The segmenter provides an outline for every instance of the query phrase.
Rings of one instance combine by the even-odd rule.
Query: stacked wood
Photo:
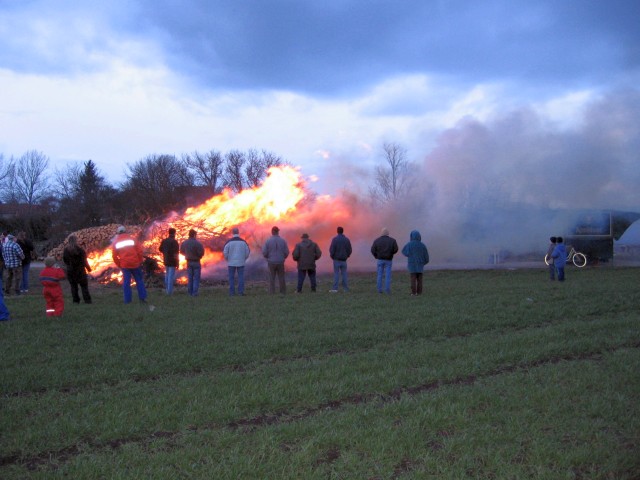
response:
[[[119,224],[109,224],[107,225],[87,228],[76,231],[67,236],[63,242],[48,252],[46,256],[51,256],[58,259],[62,259],[63,250],[68,244],[68,240],[70,236],[75,235],[77,239],[77,243],[84,248],[88,255],[94,252],[101,251],[108,247],[112,239],[116,234]],[[143,227],[135,226],[126,226],[127,232],[134,236],[139,235]]]

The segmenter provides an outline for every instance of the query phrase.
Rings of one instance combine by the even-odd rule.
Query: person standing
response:
[[[24,256],[22,263],[20,293],[27,293],[29,289],[29,272],[33,254],[34,246],[31,240],[26,237],[26,232],[22,231],[18,233],[17,240],[18,245],[20,246],[23,252]]]
[[[410,241],[402,248],[402,254],[408,258],[408,270],[410,274],[411,291],[411,295],[421,295],[423,290],[423,276],[424,266],[429,263],[429,255],[427,247],[421,240],[421,236],[418,230],[413,230],[410,234]]]
[[[146,303],[147,293],[143,279],[142,264],[144,259],[142,247],[139,241],[131,235],[127,234],[125,226],[119,226],[117,230],[117,234],[112,241],[111,247],[113,262],[122,270],[123,276],[123,282],[124,304],[131,303],[132,299],[131,278],[135,280],[139,301],[144,304]]]
[[[88,262],[86,252],[77,242],[77,238],[74,234],[68,237],[68,243],[63,252],[63,261],[67,268],[67,279],[69,283],[74,305],[80,303],[79,286],[82,293],[82,297],[85,304],[92,304],[92,299],[88,287],[87,273],[92,270]]]
[[[62,316],[64,309],[64,300],[62,288],[60,281],[65,279],[65,274],[64,270],[56,265],[54,257],[48,257],[44,259],[45,267],[40,273],[40,281],[43,287],[43,295],[45,299],[47,317],[58,317]]]
[[[8,297],[11,293],[11,288],[13,282],[14,284],[16,295],[20,295],[22,265],[22,261],[24,258],[24,253],[18,244],[14,235],[8,234],[3,245],[2,251],[5,267],[8,273],[5,289],[5,293]]]
[[[566,248],[564,244],[563,237],[557,237],[556,241],[556,245],[552,253],[553,262],[558,281],[562,283],[565,279],[565,271],[564,273],[567,257]]]
[[[229,294],[233,297],[236,293],[235,280],[236,272],[238,279],[238,286],[237,291],[240,296],[244,296],[244,269],[246,261],[250,254],[250,249],[246,241],[239,236],[239,229],[236,227],[232,229],[232,238],[227,241],[224,246],[223,253],[224,257],[228,264]]]
[[[0,321],[7,321],[11,320],[10,315],[10,313],[4,302],[4,294],[0,284]]]
[[[279,282],[279,290],[281,294],[286,294],[285,270],[284,263],[289,254],[289,249],[285,240],[279,236],[279,228],[275,226],[271,229],[272,235],[265,243],[262,248],[263,257],[267,260],[270,280],[269,291],[271,294],[275,294],[275,279],[278,278]]]
[[[180,253],[187,259],[187,275],[188,283],[187,288],[189,296],[198,296],[201,274],[201,259],[204,255],[204,245],[196,239],[197,233],[195,230],[191,229],[188,234],[189,238],[182,243],[180,247]]]
[[[371,253],[377,261],[377,289],[378,293],[385,293],[390,294],[391,276],[392,263],[393,257],[398,251],[398,245],[394,238],[389,236],[389,232],[387,228],[383,228],[380,236],[373,243],[371,249]]]
[[[303,283],[308,273],[312,292],[315,292],[317,287],[316,276],[316,261],[321,257],[322,253],[317,243],[310,240],[308,233],[303,233],[301,237],[302,241],[296,244],[292,256],[297,263],[298,275],[296,292],[301,294]]]
[[[330,256],[333,262],[334,276],[333,286],[329,293],[337,293],[339,284],[341,279],[342,288],[345,292],[349,291],[348,285],[347,260],[352,255],[352,247],[349,238],[345,236],[343,227],[339,226],[337,229],[337,235],[332,239],[329,250]]]
[[[175,228],[169,228],[168,233],[168,237],[162,240],[159,249],[163,256],[163,262],[165,266],[165,291],[167,295],[171,295],[173,291],[176,275],[176,270],[179,265],[179,256],[180,250],[179,245],[175,237],[176,236],[176,232]]]
[[[555,278],[555,267],[552,255],[557,243],[557,238],[554,236],[550,237],[550,243],[547,252],[545,256],[545,260],[549,262],[548,268],[549,272],[549,279],[554,282]]]
[[[4,290],[4,277],[5,265],[3,255],[3,248],[8,232],[4,231],[0,235],[0,290]]]

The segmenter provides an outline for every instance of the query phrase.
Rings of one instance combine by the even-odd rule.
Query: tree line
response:
[[[116,185],[109,183],[92,160],[50,171],[50,159],[42,152],[31,150],[18,157],[5,158],[0,153],[0,201],[3,205],[0,230],[15,232],[23,230],[34,240],[57,244],[70,232],[85,228],[111,223],[140,224],[202,202],[226,188],[236,192],[262,184],[270,167],[290,164],[270,151],[251,149],[247,151],[232,150],[225,153],[215,150],[183,154],[179,157],[168,154],[153,154],[127,166],[124,181]],[[399,200],[410,193],[415,183],[415,165],[408,161],[406,148],[397,143],[383,143],[381,161],[374,169],[369,194],[371,203],[377,206]]]
[[[92,160],[58,169],[50,170],[50,159],[42,152],[31,150],[18,157],[5,158],[0,153],[0,201],[3,205],[0,229],[13,232],[24,230],[34,240],[58,242],[70,232],[89,227],[112,223],[138,224],[161,216],[172,210],[178,211],[205,200],[227,188],[235,192],[258,185],[264,180],[270,167],[289,164],[273,152],[251,149],[245,152],[236,149],[225,153],[217,151],[187,153],[179,157],[168,154],[153,154],[127,166],[124,181],[117,185],[109,183]]]

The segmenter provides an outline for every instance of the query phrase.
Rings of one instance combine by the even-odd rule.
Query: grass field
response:
[[[120,288],[93,287],[94,305],[67,305],[63,319],[45,319],[43,298],[36,293],[5,300],[15,320],[0,324],[0,352],[2,356],[0,423],[0,478],[361,479],[522,479],[640,479],[640,268],[596,268],[568,269],[565,284],[548,282],[545,269],[426,272],[424,296],[410,297],[407,273],[395,272],[391,296],[376,294],[374,274],[351,275],[351,293],[329,294],[329,278],[321,277],[320,292],[269,296],[263,283],[250,284],[247,296],[230,298],[224,286],[204,288],[196,299],[180,291],[168,298],[157,289],[149,292],[154,311],[137,304],[123,305]]]

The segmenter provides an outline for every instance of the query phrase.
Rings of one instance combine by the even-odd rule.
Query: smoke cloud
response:
[[[522,255],[545,251],[550,235],[566,235],[579,212],[609,210],[640,211],[640,165],[637,160],[640,146],[640,90],[623,90],[609,93],[594,101],[583,110],[582,118],[571,128],[562,128],[530,107],[511,111],[484,122],[473,118],[462,118],[456,126],[440,133],[434,148],[412,167],[414,185],[403,198],[383,208],[372,209],[366,200],[365,188],[360,188],[358,206],[345,228],[357,237],[358,249],[354,254],[354,266],[371,269],[373,261],[368,249],[382,227],[388,227],[402,249],[412,229],[418,229],[430,251],[432,263],[469,262],[485,263],[496,255]],[[356,167],[342,165],[346,172]]]

